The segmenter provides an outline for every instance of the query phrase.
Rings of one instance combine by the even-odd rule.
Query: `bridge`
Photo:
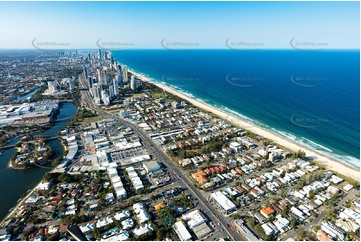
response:
[[[56,119],[55,122],[67,121],[72,119],[72,117],[65,117],[67,118]]]
[[[0,147],[0,150],[5,149],[13,148],[20,142],[22,141],[18,141],[18,142],[12,145],[8,145]],[[58,138],[59,137],[56,136],[52,137],[47,137],[48,140],[54,140]],[[35,142],[35,140],[32,140],[28,141],[24,141],[24,143],[31,143]]]

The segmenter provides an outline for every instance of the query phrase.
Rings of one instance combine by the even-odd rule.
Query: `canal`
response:
[[[17,202],[21,197],[26,195],[26,192],[40,182],[45,173],[49,172],[49,169],[37,168],[39,167],[25,170],[14,170],[8,167],[10,159],[15,153],[15,148],[2,150],[0,157],[0,189],[1,193],[0,198],[0,220],[6,216],[11,208],[15,206]],[[61,119],[75,116],[77,108],[73,103],[63,103],[57,118]],[[55,136],[62,129],[66,126],[69,120],[57,122],[49,129],[36,134],[42,135]],[[63,154],[63,147],[61,143],[58,139],[56,139],[49,142],[50,147],[55,151],[55,159]],[[20,137],[16,137],[8,141],[8,145],[14,144],[20,140]]]

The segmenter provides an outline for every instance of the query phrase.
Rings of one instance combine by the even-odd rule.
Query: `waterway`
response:
[[[30,92],[29,93],[22,96],[20,96],[13,100],[13,102],[21,101],[27,99],[28,97],[32,97],[40,88],[36,88],[34,89]]]
[[[0,157],[0,189],[1,193],[0,198],[0,220],[6,216],[11,208],[15,206],[18,200],[23,196],[25,196],[27,191],[35,186],[50,169],[35,168],[24,170],[14,170],[8,167],[10,159],[15,153],[15,148],[2,150]],[[57,118],[61,119],[75,116],[77,108],[73,103],[63,103]],[[66,121],[55,122],[57,123],[49,129],[38,133],[40,135],[56,136],[58,132],[66,126],[69,120]],[[63,147],[61,143],[58,139],[49,141],[49,145],[55,152],[55,159],[63,154]],[[8,141],[9,145],[17,143],[20,139],[20,137],[16,137]]]

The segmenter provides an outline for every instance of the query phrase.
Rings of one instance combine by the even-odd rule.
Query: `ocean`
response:
[[[120,63],[128,66],[128,68],[174,88],[179,91],[267,129],[355,167],[360,168],[360,73],[359,50],[334,50],[312,51],[284,50],[266,50],[248,51],[226,50],[127,50],[112,52],[112,56]]]

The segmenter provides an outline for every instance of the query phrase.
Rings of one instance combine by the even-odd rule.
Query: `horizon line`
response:
[[[272,48],[250,49],[241,49],[219,48],[176,48],[172,49],[160,48],[142,48],[120,49],[116,49],[94,48],[85,48],[81,47],[83,48],[78,48],[56,49],[47,49],[25,48],[0,48],[0,52],[2,50],[24,50],[45,51],[61,51],[82,50],[102,50],[111,52],[114,51],[122,51],[143,50],[161,50],[170,51],[185,50],[189,51],[194,50],[216,50],[249,51],[253,51],[272,50],[285,50],[306,51],[317,51],[338,50],[356,50],[360,51],[360,48],[331,48],[309,49],[305,48],[305,49],[285,48]]]

